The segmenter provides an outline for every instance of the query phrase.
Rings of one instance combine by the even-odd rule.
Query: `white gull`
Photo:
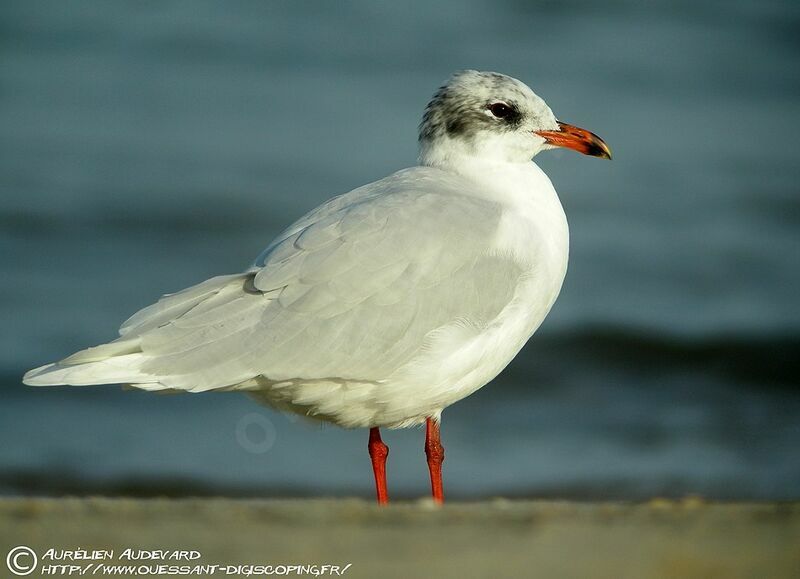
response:
[[[23,381],[31,386],[123,383],[140,389],[197,392],[216,390],[240,390],[271,406],[346,427],[370,427],[370,448],[379,502],[386,502],[385,460],[389,450],[380,438],[379,427],[399,428],[427,423],[426,445],[434,499],[442,501],[440,423],[442,410],[488,383],[504,369],[544,320],[560,290],[568,262],[568,229],[564,212],[550,180],[530,159],[542,150],[562,145],[593,156],[610,158],[609,148],[593,133],[557,121],[551,109],[521,81],[497,73],[466,71],[455,74],[433,97],[420,124],[420,164],[334,198],[304,216],[277,237],[246,272],[214,278],[162,299],[132,316],[120,327],[120,338],[28,372]]]

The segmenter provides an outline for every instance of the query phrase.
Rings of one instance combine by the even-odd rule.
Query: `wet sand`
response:
[[[440,509],[428,502],[398,503],[383,509],[361,499],[277,500],[187,499],[110,499],[98,498],[46,499],[0,498],[0,567],[11,546],[28,545],[39,555],[39,564],[74,564],[70,561],[42,561],[48,549],[114,550],[114,559],[102,562],[156,565],[161,561],[117,561],[123,550],[196,550],[200,557],[193,561],[162,561],[173,565],[351,565],[343,575],[350,578],[473,577],[679,578],[800,577],[800,503],[708,503],[691,498],[680,501],[655,500],[641,504],[503,500],[449,504]],[[74,562],[83,565],[98,561]]]

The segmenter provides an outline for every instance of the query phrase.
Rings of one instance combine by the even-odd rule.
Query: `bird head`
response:
[[[517,79],[497,73],[469,70],[456,73],[436,92],[426,108],[419,130],[420,159],[423,164],[439,165],[454,157],[477,157],[508,162],[526,162],[543,150],[559,147],[570,148],[586,155],[610,159],[612,154],[604,141],[589,131],[558,121],[549,106],[526,85]]]

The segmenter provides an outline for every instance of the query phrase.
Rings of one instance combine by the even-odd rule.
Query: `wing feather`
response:
[[[115,365],[112,374],[102,374],[110,360],[95,361],[96,369],[81,376],[99,383],[120,375],[147,389],[165,388],[190,391],[231,388],[253,379],[273,384],[295,380],[325,383],[377,383],[411,360],[437,331],[458,335],[452,327],[475,328],[495,318],[510,301],[522,270],[511,258],[489,254],[502,213],[501,206],[468,194],[470,183],[429,167],[407,170],[329,201],[287,229],[259,256],[252,270],[239,275],[218,277],[163,299],[131,317],[120,329],[125,345],[109,346],[108,355],[124,358],[132,371],[126,373]]]

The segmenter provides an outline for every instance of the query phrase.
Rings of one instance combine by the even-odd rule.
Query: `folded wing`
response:
[[[476,330],[493,320],[511,299],[521,271],[512,259],[490,253],[502,209],[498,205],[465,194],[466,183],[430,168],[404,171],[330,201],[292,225],[271,244],[248,273],[215,278],[163,299],[131,317],[121,328],[119,340],[78,353],[58,363],[31,371],[25,378],[29,384],[87,384],[125,382],[144,389],[200,391],[241,387],[259,376],[268,382],[320,380],[379,382],[413,359],[437,330],[455,322]]]

